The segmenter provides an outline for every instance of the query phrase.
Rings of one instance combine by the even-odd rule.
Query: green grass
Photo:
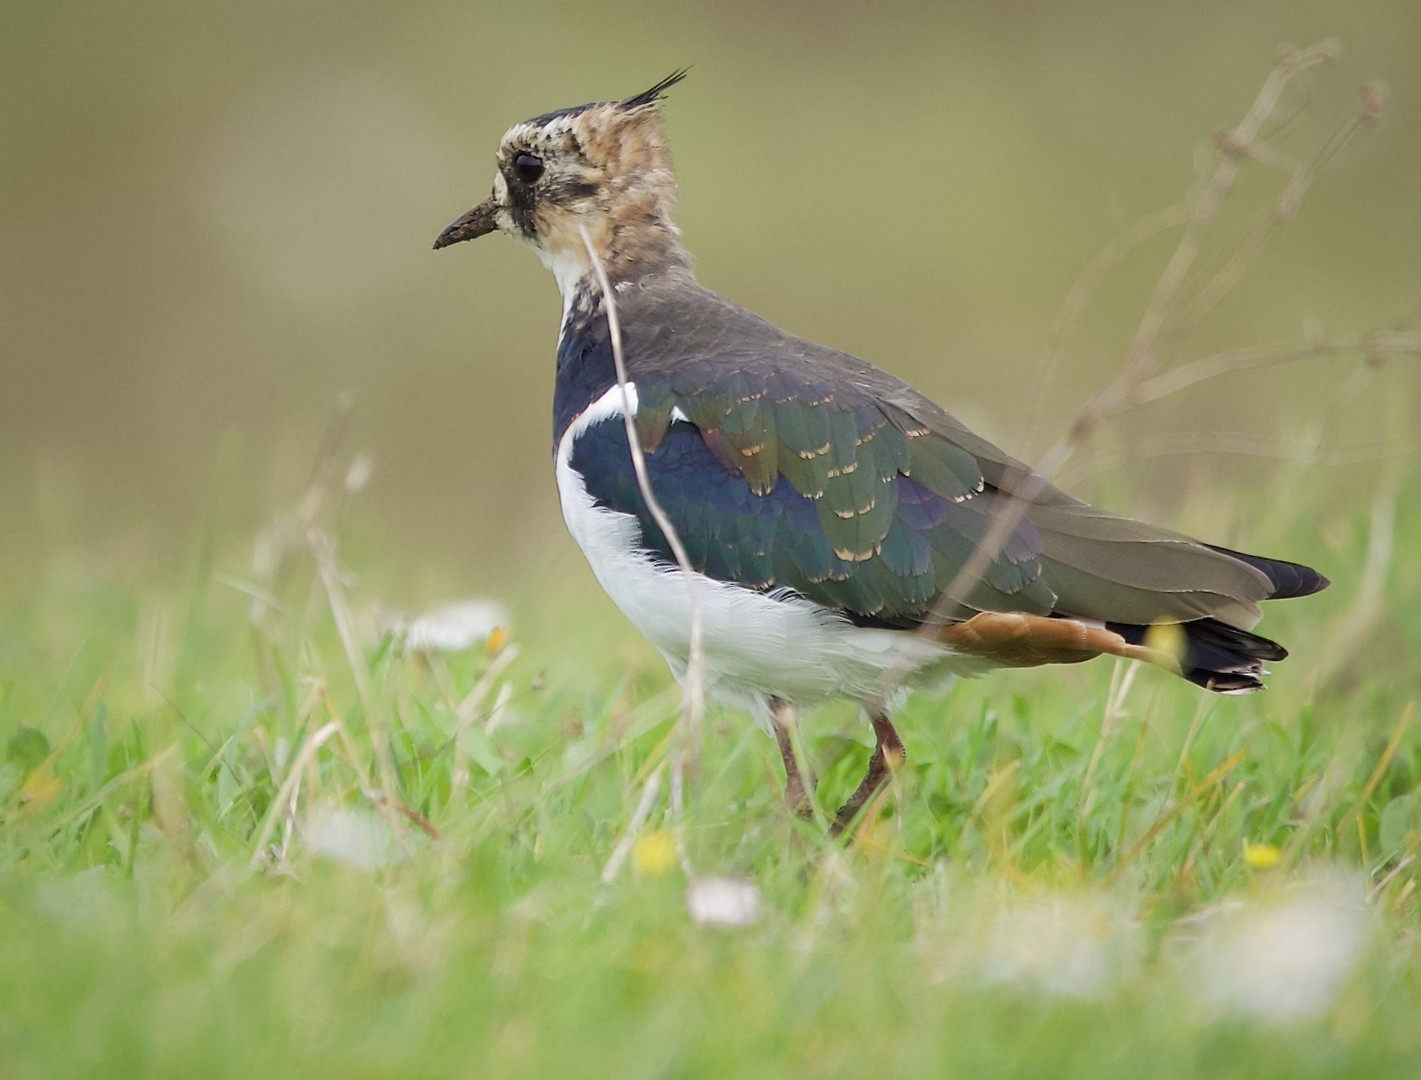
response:
[[[761,890],[760,920],[739,930],[698,926],[687,913],[685,869],[657,858],[667,811],[660,801],[622,873],[605,885],[601,873],[672,743],[678,697],[659,665],[598,615],[523,641],[519,658],[487,679],[460,723],[457,708],[498,660],[497,649],[408,657],[387,637],[341,641],[345,586],[327,587],[303,546],[282,548],[266,575],[230,575],[245,558],[205,539],[188,574],[141,585],[56,556],[39,576],[9,581],[0,652],[0,999],[0,1076],[611,1076],[1413,1076],[1420,1047],[1417,866],[1421,746],[1410,718],[1419,685],[1411,662],[1421,644],[1420,493],[1414,479],[1399,498],[1393,558],[1376,545],[1367,513],[1317,529],[1318,508],[1303,504],[1265,540],[1326,567],[1340,583],[1319,598],[1273,607],[1266,627],[1294,648],[1265,695],[1209,698],[1159,673],[1106,664],[995,676],[911,699],[898,716],[912,756],[877,818],[846,848],[785,817],[774,745],[738,715],[712,711],[682,835],[693,874],[743,877]],[[866,730],[846,706],[811,715],[804,732],[828,808],[850,790],[866,757]],[[1370,556],[1378,590],[1369,602],[1363,583]],[[550,596],[550,611],[586,606]]]

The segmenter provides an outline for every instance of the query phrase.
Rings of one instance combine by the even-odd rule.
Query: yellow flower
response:
[[[634,869],[638,875],[651,878],[663,876],[674,868],[677,860],[675,840],[668,831],[657,829],[650,829],[643,832],[637,839],[633,847],[632,858]]]
[[[49,805],[62,790],[63,782],[54,777],[47,766],[42,766],[30,774],[21,788],[21,802],[41,809]]]
[[[1243,844],[1243,855],[1245,863],[1252,868],[1259,870],[1267,870],[1278,864],[1282,856],[1281,850],[1276,846],[1270,843],[1253,844],[1245,840]]]
[[[1185,632],[1178,624],[1156,623],[1146,631],[1144,643],[1147,647],[1170,656],[1178,663],[1182,663],[1187,651],[1188,646]]]
[[[497,656],[507,646],[509,639],[509,633],[506,627],[501,624],[493,627],[488,636],[485,647],[487,656],[492,657]]]

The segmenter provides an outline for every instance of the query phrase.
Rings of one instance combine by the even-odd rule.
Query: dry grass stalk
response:
[[[1421,331],[1411,330],[1367,331],[1333,339],[1251,346],[1216,353],[1139,382],[1128,393],[1128,405],[1139,405],[1153,402],[1218,376],[1311,359],[1362,355],[1372,364],[1380,364],[1392,356],[1421,357]]]
[[[337,553],[336,530],[344,497],[360,489],[350,478],[357,470],[369,470],[368,459],[361,455],[348,468],[341,452],[353,403],[348,393],[338,398],[336,414],[324,432],[308,481],[293,512],[276,516],[258,540],[258,572],[265,577],[265,587],[230,579],[221,580],[252,597],[251,619],[260,667],[273,682],[280,680],[268,656],[283,623],[299,609],[283,601],[301,571],[313,569],[318,593],[331,615],[369,732],[376,774],[373,779],[322,681],[314,681],[309,697],[290,719],[294,727],[322,708],[329,720],[308,738],[278,786],[278,795],[260,830],[251,865],[281,865],[296,828],[296,811],[304,781],[310,792],[318,781],[317,754],[337,734],[337,744],[326,749],[350,769],[360,794],[385,819],[398,846],[409,854],[409,824],[435,839],[440,833],[423,814],[402,802],[393,756],[394,708],[376,689]],[[495,658],[481,680],[464,700],[450,703],[462,731],[517,651],[510,646]],[[273,852],[269,844],[279,819],[283,822],[282,839]],[[506,685],[496,700],[495,710],[509,699]],[[275,777],[281,766],[268,753],[268,766]],[[284,702],[284,694],[272,693],[274,701]]]
[[[705,704],[705,690],[702,613],[696,571],[678,534],[652,489],[635,423],[635,411],[632,407],[615,296],[601,260],[584,227],[578,227],[604,299],[618,385],[622,398],[623,416],[629,448],[638,486],[652,516],[669,543],[686,585],[691,618],[688,653],[681,709],[682,730],[680,744],[673,753],[671,792],[673,811],[678,814],[684,803],[685,774],[689,766],[693,768],[700,746]]]
[[[1098,474],[1151,459],[1175,456],[1194,456],[1205,454],[1276,459],[1304,465],[1332,467],[1421,456],[1421,443],[1406,443],[1393,441],[1362,444],[1336,451],[1321,451],[1315,438],[1286,441],[1250,433],[1230,432],[1167,432],[1139,437],[1127,449],[1109,453],[1094,452],[1079,463],[1067,467],[1057,474],[1057,482],[1068,487]]]
[[[277,822],[282,819],[288,824],[287,840],[289,844],[290,825],[293,819],[301,777],[322,746],[343,729],[338,721],[330,720],[308,738],[291,764],[286,776],[272,802],[257,838],[250,863],[252,869],[260,868],[268,859],[267,847]],[[288,843],[283,843],[281,861]]]
[[[665,765],[664,760],[648,776],[625,832],[614,848],[602,872],[600,880],[606,886],[614,882],[632,851],[638,834],[649,816],[659,793],[661,778]]]
[[[1240,278],[1273,230],[1293,218],[1316,177],[1336,160],[1357,133],[1379,122],[1385,91],[1376,83],[1365,88],[1359,108],[1330,137],[1309,165],[1298,169],[1263,224],[1187,304],[1180,305],[1185,284],[1203,249],[1203,244],[1245,162],[1261,159],[1276,163],[1278,156],[1260,148],[1260,132],[1276,112],[1289,84],[1305,72],[1336,57],[1339,47],[1330,39],[1306,49],[1285,49],[1240,122],[1217,141],[1220,156],[1209,178],[1187,206],[1168,209],[1145,219],[1101,252],[1072,290],[1053,330],[1053,343],[1047,353],[1048,367],[1056,362],[1062,342],[1107,270],[1140,243],[1182,219],[1185,229],[1157,282],[1119,368],[1109,382],[1087,402],[1061,438],[1040,458],[1033,474],[1022,479],[973,552],[943,592],[918,633],[933,638],[970,587],[986,572],[1034,500],[1073,454],[1106,422],[1130,408],[1224,373],[1314,356],[1344,353],[1421,355],[1421,335],[1405,332],[1367,334],[1348,339],[1265,346],[1220,353],[1162,375],[1155,375],[1162,343],[1208,311]],[[886,697],[909,673],[902,665],[887,675],[880,692]]]

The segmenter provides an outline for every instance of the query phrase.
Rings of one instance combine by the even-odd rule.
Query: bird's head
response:
[[[443,230],[433,245],[437,249],[500,230],[532,246],[546,266],[552,269],[565,296],[592,270],[583,233],[592,244],[612,280],[627,280],[674,265],[689,265],[674,220],[676,187],[658,104],[666,90],[686,75],[680,70],[644,92],[619,101],[596,103],[549,113],[512,126],[500,141],[492,195]]]

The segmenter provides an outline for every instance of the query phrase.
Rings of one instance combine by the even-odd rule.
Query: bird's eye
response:
[[[515,159],[513,166],[514,173],[521,182],[528,184],[535,183],[544,173],[544,163],[539,157],[526,153],[519,153]]]

